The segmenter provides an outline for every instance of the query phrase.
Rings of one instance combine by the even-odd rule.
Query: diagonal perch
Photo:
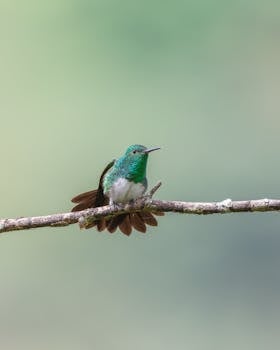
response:
[[[0,219],[0,233],[18,230],[23,230],[42,227],[54,227],[71,225],[79,222],[83,224],[83,220],[91,220],[109,217],[125,213],[131,213],[143,210],[152,212],[156,211],[163,212],[171,212],[200,215],[233,213],[238,212],[265,212],[280,211],[280,199],[266,199],[235,201],[228,199],[217,202],[190,202],[176,201],[156,200],[152,199],[153,195],[161,185],[159,182],[146,196],[130,204],[116,207],[112,206],[107,206],[89,209],[77,212],[72,212],[33,217],[25,217],[13,219]]]

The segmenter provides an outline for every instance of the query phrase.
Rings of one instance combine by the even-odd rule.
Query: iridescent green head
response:
[[[161,147],[149,148],[149,149],[146,147],[142,145],[135,144],[128,147],[125,153],[125,156],[132,155],[135,157],[138,157],[142,155],[147,156],[148,154],[149,153],[155,150],[161,149],[159,148]]]
[[[137,145],[132,145],[128,147],[124,155],[118,160],[116,165],[122,168],[124,174],[127,179],[136,182],[141,182],[145,179],[146,175],[146,169],[148,154],[153,151],[159,149],[159,147],[153,148],[148,148],[144,146],[135,144]]]

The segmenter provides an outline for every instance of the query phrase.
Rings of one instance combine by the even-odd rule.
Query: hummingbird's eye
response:
[[[136,154],[137,151],[135,150],[133,150],[133,154]]]

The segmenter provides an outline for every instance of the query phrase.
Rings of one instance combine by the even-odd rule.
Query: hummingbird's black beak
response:
[[[153,148],[147,149],[143,152],[147,154],[153,151],[158,150],[161,148],[159,147],[155,147]]]

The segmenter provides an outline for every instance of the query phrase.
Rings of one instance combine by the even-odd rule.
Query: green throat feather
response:
[[[142,182],[146,177],[146,168],[148,156],[146,155],[147,154],[143,155],[138,159],[134,161],[131,161],[128,165],[128,171],[125,177],[127,179],[136,183]]]

